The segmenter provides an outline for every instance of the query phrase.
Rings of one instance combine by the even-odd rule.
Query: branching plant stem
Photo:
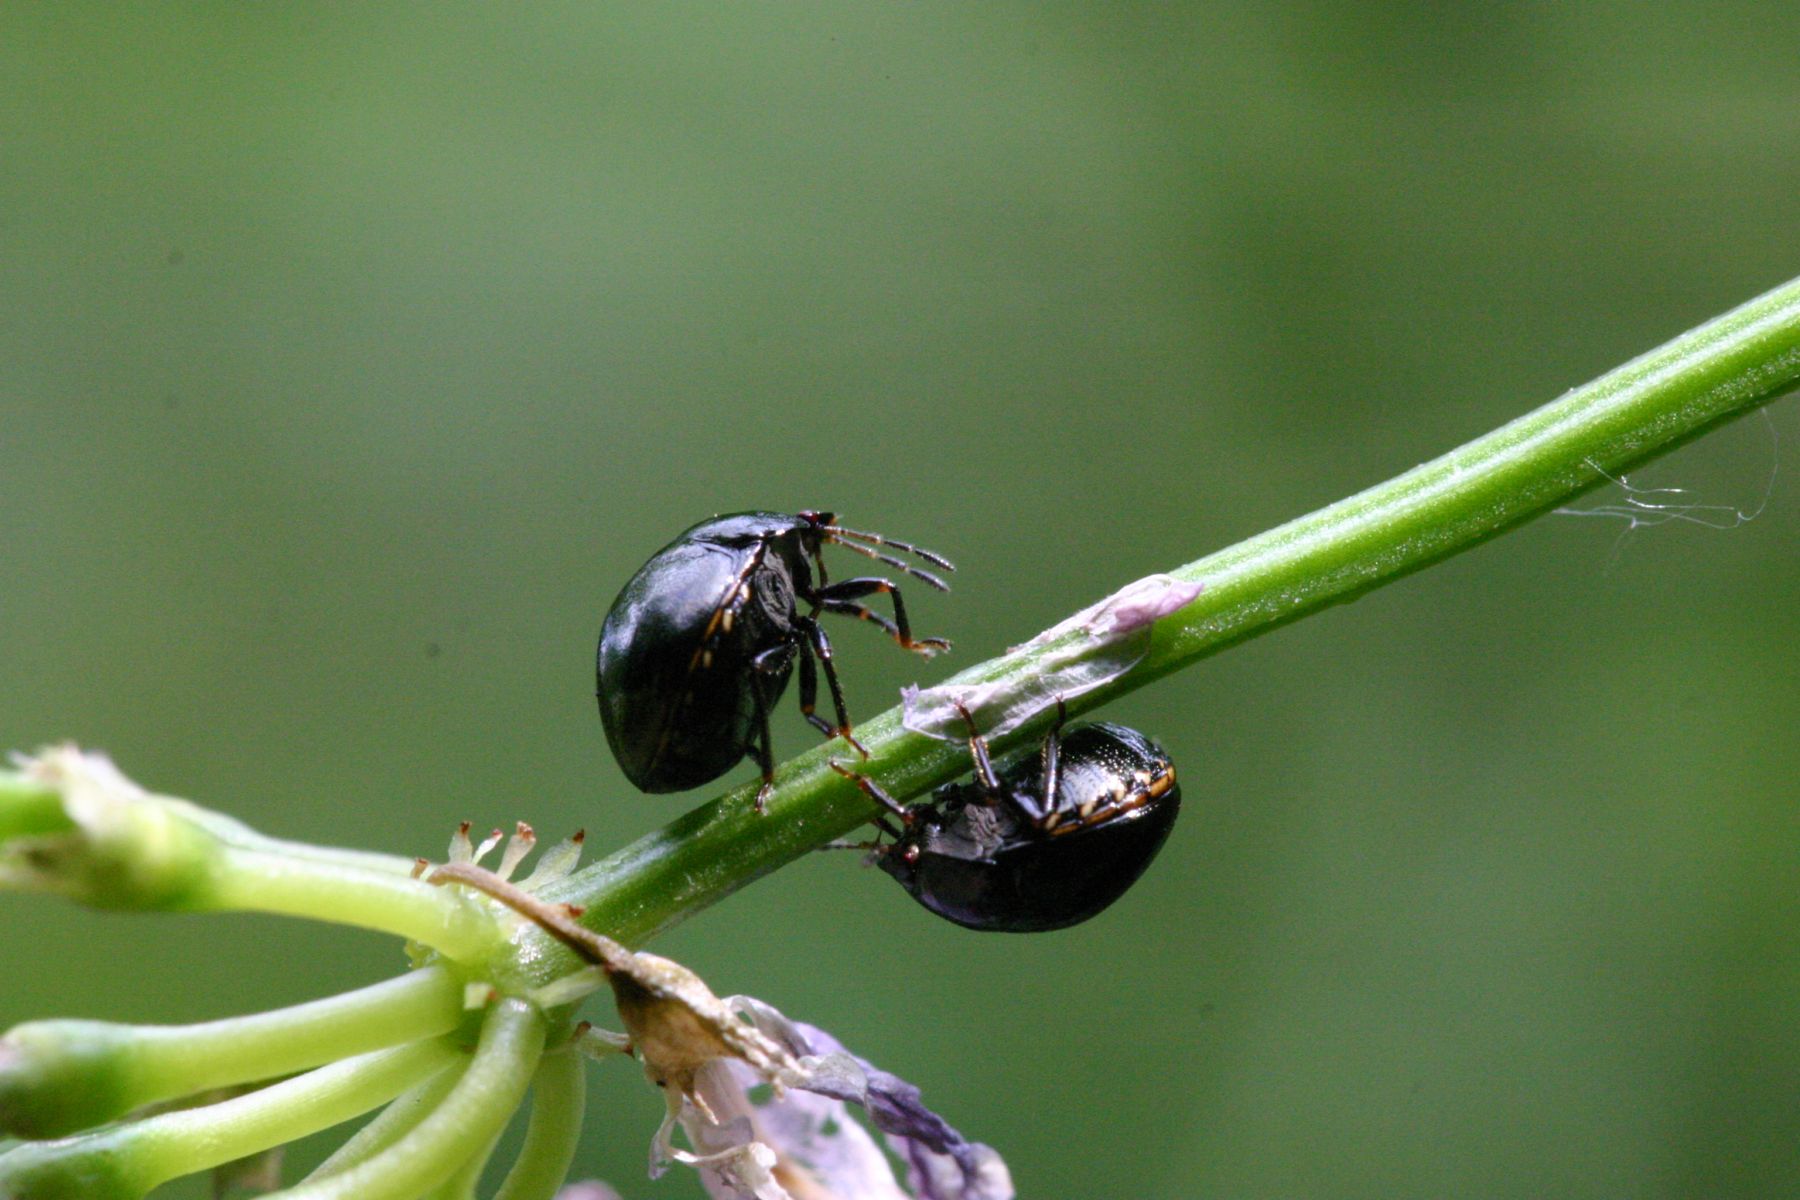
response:
[[[464,829],[451,844],[452,863],[417,878],[412,859],[277,841],[191,802],[146,794],[101,756],[55,747],[0,773],[0,886],[57,892],[98,907],[155,911],[261,910],[374,928],[409,937],[426,968],[369,989],[253,1016],[159,1029],[91,1021],[41,1021],[17,1027],[0,1040],[0,1129],[34,1139],[0,1157],[0,1191],[9,1196],[134,1200],[165,1179],[235,1160],[388,1104],[318,1170],[276,1200],[468,1200],[510,1116],[531,1085],[537,1094],[524,1150],[502,1187],[503,1200],[548,1200],[562,1179],[579,1135],[584,1080],[568,1034],[574,1006],[597,982],[574,944],[612,973],[646,960],[592,934],[634,945],[870,819],[870,801],[828,763],[856,755],[837,739],[784,765],[766,815],[753,811],[754,781],[570,876],[577,840],[549,849],[518,887],[479,871]],[[1800,280],[1792,281],[1499,429],[1380,485],[1171,572],[1202,587],[1197,598],[1156,622],[1140,660],[1122,654],[1096,687],[1069,698],[1070,714],[1086,711],[1234,644],[1363,593],[1530,520],[1800,383]],[[857,727],[870,758],[856,764],[896,797],[912,797],[969,770],[966,745],[907,731],[896,708]],[[966,670],[947,683],[976,688],[1022,718],[1063,682],[1053,668],[1097,638],[1074,621],[1068,629]],[[118,1122],[144,1103],[305,1071],[242,1096]],[[499,870],[507,877],[532,841],[522,826]],[[1038,737],[1048,710],[999,741]],[[620,1009],[646,1062],[663,1034],[645,1038]],[[741,1028],[727,1015],[711,1031]]]

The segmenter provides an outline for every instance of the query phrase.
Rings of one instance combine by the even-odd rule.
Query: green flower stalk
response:
[[[11,1132],[33,1138],[55,1137],[108,1122],[139,1108],[232,1085],[282,1076],[360,1053],[450,1032],[463,1018],[461,982],[444,967],[434,965],[370,987],[286,1009],[182,1027],[131,1025],[81,1020],[38,1021],[16,1026],[0,1042],[0,1118]]]
[[[55,892],[94,907],[154,911],[261,911],[354,925],[399,934],[454,959],[475,959],[499,945],[503,930],[481,907],[412,879],[414,861],[390,856],[301,845],[266,837],[230,818],[179,799],[150,795],[117,771],[108,760],[63,746],[29,761],[24,779],[13,779],[0,794],[0,832],[18,831],[0,842],[0,887]],[[46,788],[55,794],[61,815],[51,814]]]
[[[0,1175],[0,1195],[27,1200],[130,1200],[177,1176],[214,1167],[335,1125],[383,1104],[422,1079],[451,1065],[457,1053],[448,1042],[432,1039],[401,1048],[352,1057],[239,1098],[212,1105],[157,1115],[86,1136],[25,1145],[7,1154]]]
[[[390,1145],[361,1161],[278,1194],[290,1200],[404,1200],[421,1196],[450,1180],[476,1151],[484,1156],[520,1102],[536,1069],[545,1043],[545,1016],[524,1000],[501,1000],[488,1013],[474,1055],[456,1083],[426,1115]]]
[[[572,1048],[545,1055],[532,1084],[532,1104],[524,1142],[515,1164],[496,1193],[495,1200],[552,1200],[565,1179],[576,1154],[585,1113],[586,1083],[583,1057]]]
[[[446,1068],[404,1092],[346,1141],[301,1182],[310,1183],[340,1174],[375,1157],[398,1141],[434,1111],[461,1078],[460,1072]]]
[[[497,1192],[500,1200],[551,1200],[572,1161],[586,1101],[581,1049],[606,1043],[576,1029],[575,1008],[604,979],[622,996],[650,1073],[676,1083],[669,1116],[690,1128],[708,1113],[695,1079],[717,1076],[716,1044],[743,1058],[742,1006],[718,1001],[679,966],[626,950],[870,818],[870,801],[828,764],[844,747],[832,742],[781,767],[766,816],[753,812],[751,783],[577,872],[578,838],[546,851],[520,886],[503,886],[533,842],[524,828],[509,842],[494,886],[472,887],[483,854],[460,832],[449,856],[458,869],[426,875],[415,859],[284,842],[185,801],[146,793],[100,757],[58,747],[0,773],[0,886],[58,894],[101,909],[266,912],[362,926],[406,938],[415,969],[386,983],[276,1011],[175,1028],[63,1020],[30,1021],[0,1037],[0,1132],[33,1140],[0,1155],[0,1200],[130,1200],[181,1174],[209,1169],[381,1109],[310,1177],[275,1195],[296,1200],[461,1200],[472,1195],[499,1134],[529,1090],[532,1109],[523,1149]],[[857,727],[871,757],[857,765],[895,798],[913,797],[967,770],[966,748],[931,725],[932,706],[970,697],[1009,715],[1000,743],[1038,736],[1067,671],[1103,663],[1067,701],[1073,716],[1217,652],[1472,547],[1779,395],[1800,381],[1800,280],[1788,283],[1465,446],[1350,498],[1170,572],[1184,604],[1137,617],[1127,644],[1092,619],[1064,624]],[[723,1156],[672,1156],[778,1187],[751,1145]],[[762,1082],[802,1081],[810,1067],[783,1050],[760,1067]],[[262,1085],[230,1099],[141,1116],[144,1108],[238,1085]],[[1011,1195],[995,1158],[962,1197]],[[674,1032],[690,1024],[706,1035],[695,1043]]]

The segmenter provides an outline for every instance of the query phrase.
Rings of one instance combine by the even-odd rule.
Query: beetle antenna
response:
[[[908,563],[898,558],[857,543],[836,538],[831,538],[834,543],[844,548],[882,562],[915,578],[938,590],[947,592],[951,589],[943,580],[931,573]]]
[[[835,540],[846,537],[871,544],[888,546],[915,555],[940,568],[953,572],[956,568],[948,559],[931,551],[909,543],[877,534],[847,528],[835,523],[827,527],[827,535]]]

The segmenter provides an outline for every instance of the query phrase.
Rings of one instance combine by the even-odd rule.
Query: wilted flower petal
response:
[[[735,996],[724,1002],[800,1059],[800,1074],[789,1082],[795,1091],[785,1098],[777,1097],[754,1109],[758,1139],[770,1141],[785,1161],[792,1159],[812,1168],[813,1177],[831,1185],[825,1194],[862,1200],[907,1195],[893,1185],[891,1171],[861,1129],[845,1120],[841,1101],[861,1106],[908,1168],[910,1194],[918,1200],[1011,1200],[1014,1193],[1005,1163],[989,1146],[970,1142],[923,1104],[919,1088],[850,1054],[834,1037],[816,1027],[792,1020],[754,997]],[[805,1092],[840,1103],[823,1108]],[[739,1084],[754,1078],[740,1073]]]
[[[776,1179],[775,1172],[779,1161],[777,1153],[767,1144],[753,1140],[696,1161],[700,1164],[702,1181],[710,1196],[722,1200],[796,1200]]]
[[[1138,579],[1035,638],[1027,646],[1049,642],[1078,627],[1098,638],[1117,638],[1147,627],[1155,621],[1178,610],[1194,600],[1204,589],[1204,584],[1159,573]]]
[[[719,1124],[708,1124],[693,1110],[683,1115],[683,1126],[694,1145],[709,1156],[698,1159],[703,1183],[715,1200],[738,1200],[749,1195],[764,1200],[786,1197],[797,1200],[911,1200],[897,1183],[889,1160],[869,1133],[850,1117],[842,1101],[796,1088],[757,1104],[750,1100],[748,1091],[762,1082],[758,1074],[741,1062],[718,1060],[699,1073],[699,1096],[722,1118]],[[752,1179],[766,1191],[755,1191],[725,1150],[754,1148],[768,1175]],[[737,1168],[735,1176],[720,1167]]]
[[[833,1063],[833,1069],[817,1071],[811,1081],[796,1086],[864,1106],[875,1126],[885,1134],[891,1148],[909,1165],[909,1186],[918,1200],[1011,1200],[1013,1190],[1009,1174],[999,1154],[986,1145],[970,1142],[922,1102],[919,1088],[852,1055],[825,1032],[802,1022],[799,1027],[818,1056]],[[861,1078],[841,1068],[844,1059],[858,1068]]]
[[[652,1082],[693,1097],[695,1073],[712,1060],[730,1057],[747,1062],[763,1080],[781,1085],[795,1074],[799,1065],[790,1053],[755,1026],[740,1021],[727,1002],[720,1000],[697,975],[675,962],[649,953],[628,953],[608,969],[620,1015]]]

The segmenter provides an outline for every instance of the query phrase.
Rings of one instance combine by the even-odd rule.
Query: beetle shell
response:
[[[803,556],[807,524],[796,516],[757,512],[717,518],[693,526],[652,557],[627,584],[606,615],[597,650],[597,699],[608,741],[627,778],[643,792],[670,792],[696,787],[717,777],[742,760],[753,734],[758,707],[766,713],[783,694],[792,671],[791,659],[777,670],[758,670],[750,660],[761,650],[793,640],[796,576],[810,583]]]
[[[1170,833],[1181,803],[1172,762],[1156,743],[1128,727],[1101,723],[1073,727],[1062,737],[1057,795],[1042,797],[1042,758],[1033,753],[1001,769],[1002,796],[994,798],[978,782],[945,785],[927,802],[912,806],[912,827],[875,861],[923,906],[956,924],[983,931],[1036,932],[1068,927],[1095,916],[1121,897],[1149,866]]]

